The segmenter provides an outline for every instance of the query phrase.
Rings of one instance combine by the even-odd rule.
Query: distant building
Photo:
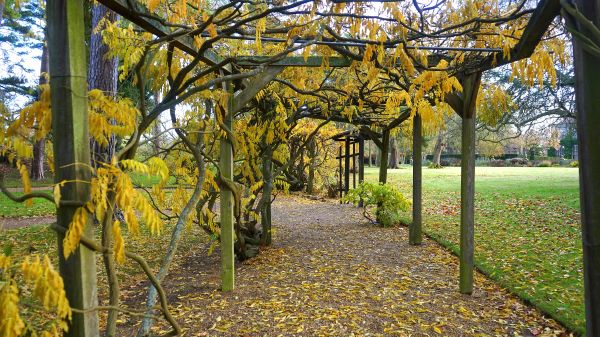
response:
[[[556,155],[562,158],[578,160],[578,148],[577,139],[576,124],[576,120],[572,118],[566,118],[561,121],[553,126],[559,131],[560,139],[560,143],[561,145]]]

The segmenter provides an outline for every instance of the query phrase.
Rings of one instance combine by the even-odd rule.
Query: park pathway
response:
[[[179,258],[165,285],[176,317],[186,328],[188,336],[558,336],[569,336],[561,326],[500,288],[480,274],[476,275],[476,292],[471,296],[458,294],[458,267],[456,258],[437,244],[427,239],[419,248],[407,245],[407,228],[378,228],[367,224],[356,208],[331,201],[318,201],[287,197],[278,199],[273,206],[275,231],[273,247],[263,250],[259,257],[238,265],[236,271],[237,289],[232,293],[219,292],[218,251],[207,258],[206,247],[185,253]],[[126,293],[139,293],[140,284],[124,289]],[[126,336],[134,328],[125,321],[123,328]]]

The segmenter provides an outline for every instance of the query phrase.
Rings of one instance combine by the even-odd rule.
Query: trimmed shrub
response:
[[[409,210],[411,204],[409,200],[405,198],[403,194],[394,187],[388,184],[365,183],[360,184],[356,189],[350,190],[343,200],[358,205],[361,201],[363,205],[363,215],[373,224],[377,224],[383,227],[389,227],[399,222],[400,218],[400,212]]]
[[[569,165],[571,167],[578,167],[578,161],[575,160],[575,161],[570,162]]]
[[[528,162],[529,161],[525,158],[521,158],[517,157],[516,158],[512,158],[508,160],[512,166],[527,166]]]

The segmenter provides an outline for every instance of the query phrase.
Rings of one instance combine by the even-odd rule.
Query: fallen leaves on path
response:
[[[219,273],[218,252],[207,258],[205,246],[189,251],[165,282],[173,312],[186,331],[187,336],[567,336],[565,330],[553,320],[544,317],[536,310],[526,305],[479,274],[476,278],[476,292],[471,296],[458,294],[458,267],[456,258],[438,245],[428,240],[418,247],[408,246],[406,228],[378,228],[366,224],[357,208],[330,202],[308,201],[295,198],[286,198],[277,200],[273,207],[276,232],[273,246],[263,250],[258,257],[237,266],[236,290],[230,294],[219,291]],[[122,335],[129,335],[135,327],[125,324]],[[166,327],[158,325],[156,333]]]

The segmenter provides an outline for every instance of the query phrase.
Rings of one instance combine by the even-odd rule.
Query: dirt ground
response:
[[[296,197],[278,198],[273,206],[274,232],[273,246],[262,251],[258,257],[236,266],[236,290],[226,294],[219,290],[219,251],[207,257],[207,245],[180,253],[165,283],[173,313],[185,331],[185,336],[569,336],[561,326],[499,287],[480,274],[476,274],[476,290],[472,296],[458,294],[458,259],[434,242],[427,239],[418,248],[407,244],[407,228],[378,228],[368,224],[355,207],[330,201],[309,200]],[[123,283],[123,295],[129,299],[125,303],[142,303],[145,282]],[[133,335],[139,320],[122,315],[119,328],[121,336]],[[161,321],[155,328],[155,332],[167,332],[167,326]]]
[[[55,214],[50,216],[23,217],[0,217],[0,230],[7,229],[12,229],[19,228],[32,225],[49,224],[49,223],[56,222],[56,218]]]

